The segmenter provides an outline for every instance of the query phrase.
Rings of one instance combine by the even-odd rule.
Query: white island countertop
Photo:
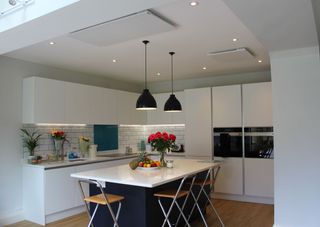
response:
[[[180,159],[174,161],[174,168],[162,168],[151,170],[138,170],[140,169],[133,170],[127,165],[122,165],[114,167],[105,168],[94,170],[76,173],[71,174],[71,177],[83,179],[89,179],[96,180],[102,182],[106,182],[137,186],[151,188],[170,182],[183,178],[185,176],[195,174],[209,169],[218,166],[222,163],[213,162],[209,161],[203,161],[191,159]]]

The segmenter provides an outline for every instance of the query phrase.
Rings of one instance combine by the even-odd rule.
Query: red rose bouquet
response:
[[[65,132],[60,130],[54,129],[52,129],[51,132],[51,137],[54,139],[58,139],[62,140],[65,139]]]
[[[175,142],[176,138],[176,136],[172,134],[168,134],[167,132],[156,132],[155,134],[151,134],[148,138],[148,143],[150,143],[153,149],[157,150],[160,154],[160,160],[161,166],[166,166],[164,160],[164,156],[165,152],[173,146]]]

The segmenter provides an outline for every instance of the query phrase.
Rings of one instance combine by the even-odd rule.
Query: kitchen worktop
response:
[[[65,167],[82,165],[101,162],[114,161],[124,159],[128,159],[137,157],[139,155],[136,153],[132,153],[134,154],[122,155],[124,156],[108,157],[98,156],[94,158],[87,158],[80,160],[67,160],[67,159],[63,161],[43,161],[42,163],[36,164],[30,164],[24,161],[23,164],[31,167],[45,169],[45,170],[50,169],[62,168]]]
[[[38,164],[30,164],[23,160],[23,164],[32,167],[36,168],[49,169],[61,168],[65,167],[83,165],[87,164],[103,162],[110,161],[114,161],[124,159],[128,159],[138,157],[139,153],[126,154],[119,152],[115,152],[111,153],[105,154],[100,154],[98,155],[94,158],[77,159],[71,160],[66,159],[63,161],[44,161]],[[178,157],[185,157],[185,153],[168,153],[167,156]],[[160,154],[157,152],[150,152],[146,153],[149,155],[153,155],[157,156]],[[117,154],[119,154],[122,156],[117,156]],[[112,155],[116,155],[113,158]],[[108,157],[106,156],[111,155]]]
[[[113,183],[136,186],[151,188],[156,187],[160,185],[180,179],[187,175],[195,174],[206,170],[216,166],[220,165],[220,163],[212,162],[208,162],[192,159],[179,159],[174,161],[174,168],[162,168],[150,170],[142,170],[137,168],[136,170],[131,170],[128,165],[122,165],[113,167],[94,170],[71,174],[72,177],[76,178],[97,180],[97,181]]]

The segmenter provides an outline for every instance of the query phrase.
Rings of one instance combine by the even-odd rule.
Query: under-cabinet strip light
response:
[[[80,126],[78,127],[83,126],[81,127],[86,126],[88,125],[86,124],[60,124],[56,123],[58,124],[54,123],[38,123],[34,125],[39,126]]]

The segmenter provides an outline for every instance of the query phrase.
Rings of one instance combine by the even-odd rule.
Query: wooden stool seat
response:
[[[174,199],[176,195],[177,191],[178,190],[170,189],[168,190],[166,190],[155,193],[154,196],[159,197],[165,198],[169,198]],[[189,191],[185,190],[181,190],[178,192],[177,199],[185,196],[188,195]]]
[[[202,186],[203,185],[207,186],[208,185],[213,185],[215,181],[214,180],[206,179],[208,180],[201,179],[197,179],[194,181],[194,185]]]
[[[88,197],[86,197],[83,199],[87,202],[90,202],[98,204],[105,205],[109,202],[109,204],[116,202],[118,202],[124,199],[124,198],[125,197],[112,194],[105,194],[107,198],[108,201],[107,202],[105,198],[102,193],[97,195],[92,196]]]

